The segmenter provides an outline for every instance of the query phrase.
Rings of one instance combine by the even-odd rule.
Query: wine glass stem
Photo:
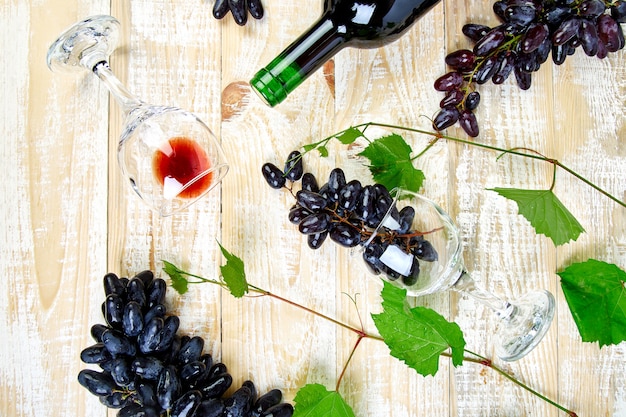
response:
[[[463,271],[460,277],[453,288],[455,290],[468,295],[483,304],[490,308],[502,319],[509,319],[515,313],[515,306],[504,300],[481,288],[477,287],[474,281],[466,271]]]
[[[125,114],[131,113],[129,112],[143,104],[138,98],[128,91],[128,90],[124,85],[114,74],[107,61],[101,61],[93,67],[93,71],[107,87],[111,94],[122,109]]]

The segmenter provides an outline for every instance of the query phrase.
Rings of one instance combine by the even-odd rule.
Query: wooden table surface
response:
[[[213,0],[39,0],[2,0],[0,17],[2,38],[1,72],[0,255],[0,416],[107,416],[106,407],[77,383],[81,350],[93,343],[88,331],[93,323],[102,323],[103,277],[108,271],[127,276],[148,268],[164,278],[162,259],[209,278],[217,278],[223,262],[217,241],[244,261],[249,282],[343,322],[377,333],[369,314],[380,312],[380,284],[348,250],[330,242],[314,253],[286,217],[292,197],[267,187],[259,171],[266,160],[281,165],[290,151],[358,123],[372,121],[428,129],[442,95],[432,88],[433,81],[445,72],[444,55],[469,44],[459,30],[468,21],[495,24],[490,0],[442,1],[397,42],[374,50],[345,49],[276,108],[268,108],[248,89],[247,80],[320,16],[321,0],[264,1],[266,16],[240,27],[229,16],[220,22],[212,17]],[[548,188],[552,180],[552,164],[506,156],[444,140],[415,164],[427,174],[424,193],[444,205],[462,229],[465,263],[480,285],[511,299],[531,289],[546,288],[555,294],[557,306],[554,322],[542,343],[524,359],[510,363],[497,360],[492,345],[495,320],[489,310],[453,292],[423,297],[414,303],[429,306],[462,326],[468,348],[487,357],[531,387],[584,417],[626,416],[625,344],[605,348],[582,342],[565,301],[556,272],[574,262],[595,258],[626,267],[626,210],[563,171],[557,172],[555,193],[587,230],[576,242],[556,247],[518,215],[515,204],[486,189],[495,187]],[[69,24],[95,14],[111,14],[122,22],[121,44],[111,58],[112,68],[129,89],[147,102],[179,106],[197,113],[218,135],[232,167],[219,188],[181,214],[163,219],[143,205],[122,180],[115,155],[123,117],[102,83],[91,74],[71,75],[52,73],[44,62],[48,46]],[[559,68],[549,63],[534,75],[532,89],[521,92],[511,79],[501,86],[481,85],[482,102],[477,113],[482,132],[476,141],[504,148],[527,147],[559,160],[622,200],[626,197],[626,159],[624,102],[626,98],[626,55],[621,51],[601,61],[578,52]],[[181,332],[204,337],[207,351],[227,365],[236,386],[251,378],[261,392],[280,387],[289,402],[304,383],[320,383],[332,390],[355,342],[355,334],[287,304],[266,298],[236,299],[214,285],[192,286],[184,297],[168,288],[168,309],[181,317]],[[383,342],[364,339],[348,367],[339,390],[358,416],[435,416],[564,416],[563,412],[523,390],[487,367],[471,363],[455,368],[443,357],[435,377],[422,377],[391,356]],[[368,179],[368,171],[352,149],[334,141],[327,159],[312,154],[305,159],[306,168],[323,179],[333,167],[342,166],[350,178]],[[404,136],[414,149],[422,149],[431,137],[416,134]],[[447,134],[467,138],[455,127]]]

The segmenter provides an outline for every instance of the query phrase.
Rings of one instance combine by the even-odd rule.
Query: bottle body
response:
[[[419,18],[441,0],[325,0],[323,13],[318,21],[265,67],[256,74],[251,81],[252,87],[268,105],[274,106],[284,100],[287,95],[340,50],[347,46],[362,48],[376,48],[396,40]]]

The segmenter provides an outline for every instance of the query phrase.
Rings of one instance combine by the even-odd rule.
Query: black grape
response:
[[[141,308],[145,307],[147,303],[147,299],[146,295],[145,288],[143,281],[137,278],[132,278],[129,282],[127,286],[127,291],[126,302],[136,302]]]
[[[122,284],[118,276],[112,273],[109,273],[104,276],[103,282],[104,280],[104,285],[105,295],[107,296],[111,294],[121,295],[125,292],[125,288]]]
[[[282,398],[282,394],[280,390],[276,389],[272,389],[258,398],[255,402],[252,408],[251,412],[254,417],[257,417],[270,408],[280,403]]]
[[[108,325],[112,327],[117,329],[121,329],[123,324],[124,300],[117,294],[114,293],[107,296],[104,304],[105,308],[104,312],[106,321]]]
[[[317,180],[313,174],[309,173],[304,173],[301,180],[302,188],[304,190],[310,191],[315,193],[319,192],[319,186],[317,182]]]
[[[138,349],[145,354],[150,354],[155,352],[159,345],[160,339],[160,335],[164,325],[164,319],[159,317],[153,317],[150,321],[145,324],[137,339]]]
[[[188,391],[182,395],[174,402],[169,413],[169,417],[192,417],[201,403],[202,397],[201,392],[194,390]]]
[[[288,403],[281,403],[269,408],[260,415],[260,417],[292,417],[294,410],[292,405]]]
[[[461,103],[465,97],[464,92],[459,89],[454,89],[447,92],[445,96],[440,103],[441,108],[448,106],[455,106]]]
[[[438,78],[434,83],[434,88],[438,91],[449,91],[460,88],[463,84],[464,80],[462,74],[456,71],[451,71]]]
[[[462,49],[453,52],[449,54],[445,57],[445,61],[447,65],[456,70],[468,70],[474,67],[476,57],[473,51],[466,49]]]
[[[286,178],[292,181],[296,181],[300,180],[303,175],[303,166],[300,152],[296,150],[291,152],[287,158],[283,171]]]
[[[119,357],[112,360],[110,372],[111,376],[116,384],[123,387],[130,385],[134,379],[134,375],[131,369],[130,359],[126,357]]]
[[[349,224],[343,223],[335,223],[328,233],[331,239],[342,246],[347,247],[352,247],[356,246],[360,243],[361,237],[360,231],[353,226]]]
[[[303,234],[316,234],[324,232],[328,229],[331,223],[331,216],[327,213],[322,212],[320,213],[315,213],[308,216],[300,222],[298,226],[298,230]]]
[[[143,329],[144,319],[141,306],[135,301],[131,301],[126,304],[124,310],[122,320],[122,324],[124,333],[129,336],[134,337],[138,336]]]
[[[473,112],[469,110],[464,110],[459,117],[459,121],[460,125],[469,136],[474,137],[478,136],[479,130],[477,120]]]
[[[474,24],[470,23],[466,24],[462,27],[462,33],[466,36],[471,40],[475,41],[475,42],[483,38],[491,29],[489,26],[478,24]]]
[[[103,343],[98,343],[84,349],[83,350],[80,355],[81,360],[85,363],[92,364],[96,364],[113,359],[108,350],[105,347]]]
[[[250,412],[252,406],[253,398],[252,393],[248,387],[242,386],[237,390],[228,398],[224,400],[224,417],[232,417],[247,416]]]
[[[418,244],[417,242],[412,250],[416,257],[422,260],[430,262],[436,261],[438,259],[438,255],[431,243],[424,239],[420,236],[418,239]]]
[[[189,386],[193,384],[207,374],[208,370],[207,370],[205,365],[200,361],[196,361],[185,364],[180,370],[180,377],[183,383]]]
[[[93,394],[99,396],[110,395],[117,386],[110,375],[103,372],[99,372],[92,370],[86,369],[80,371],[78,377],[78,381],[81,385],[89,390]]]
[[[200,386],[198,387],[201,392],[204,399],[215,398],[219,398],[229,389],[232,384],[232,376],[226,372],[222,374],[210,379]]]
[[[336,168],[331,171],[328,181],[329,202],[335,202],[339,200],[339,192],[346,184],[345,174],[341,168]]]
[[[147,380],[152,380],[156,381],[159,377],[164,368],[163,362],[156,358],[151,356],[137,356],[134,360],[132,364],[132,368],[135,374]]]
[[[322,210],[328,206],[329,201],[320,194],[311,191],[301,190],[296,193],[296,199],[299,205],[312,212],[316,212]]]
[[[312,234],[307,235],[307,240],[308,246],[312,249],[319,249],[326,239],[328,235],[328,231],[324,231],[324,232]]]
[[[188,342],[181,346],[177,359],[180,364],[185,364],[199,360],[203,350],[204,346],[204,339],[198,336],[193,336]]]
[[[435,117],[433,124],[434,128],[439,131],[444,130],[449,127],[453,125],[458,121],[460,114],[459,109],[455,106],[444,106]]]
[[[152,319],[156,317],[160,318],[164,318],[166,313],[166,307],[162,304],[157,304],[153,306],[145,313],[144,318],[144,324],[149,323]]]
[[[262,166],[262,172],[263,176],[268,184],[273,188],[277,189],[281,188],[285,185],[286,179],[281,170],[275,165],[271,163],[267,163]]]
[[[148,307],[151,308],[155,306],[163,303],[165,299],[166,287],[166,282],[162,279],[158,278],[158,279],[153,280],[147,288],[146,292],[147,297]]]
[[[339,194],[338,207],[344,210],[353,211],[356,207],[359,198],[363,188],[359,180],[352,180],[340,189]]]
[[[157,399],[161,407],[166,410],[172,408],[173,403],[180,395],[182,389],[182,385],[178,376],[176,368],[174,365],[169,365],[164,368],[159,376],[156,387],[156,393]]]
[[[289,212],[288,218],[291,223],[298,225],[303,219],[312,214],[313,213],[309,210],[303,207],[299,206],[294,206]]]
[[[127,337],[122,333],[116,330],[112,329],[107,329],[103,334],[102,338],[102,342],[105,347],[114,358],[119,355],[134,356],[136,353],[136,348],[134,343]]]

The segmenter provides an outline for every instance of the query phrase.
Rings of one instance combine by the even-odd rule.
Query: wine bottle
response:
[[[441,0],[324,0],[324,10],[320,19],[265,67],[256,73],[250,83],[253,88],[266,103],[272,107],[281,102],[299,85],[340,50],[347,46],[362,48],[377,48],[396,40],[419,18]]]

